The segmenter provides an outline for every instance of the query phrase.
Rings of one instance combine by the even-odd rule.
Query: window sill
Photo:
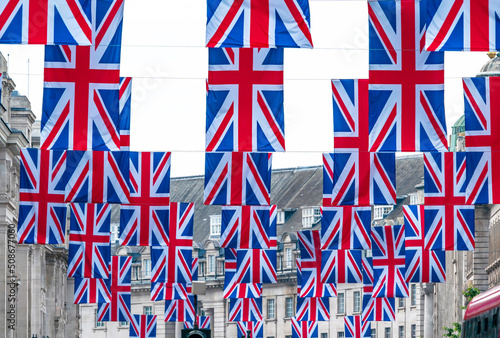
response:
[[[271,318],[269,319],[265,319],[266,322],[275,322],[278,320],[275,318]]]

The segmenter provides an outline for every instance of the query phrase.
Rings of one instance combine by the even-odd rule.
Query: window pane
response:
[[[344,338],[344,332],[338,332],[338,338]]]
[[[354,294],[354,307],[353,311],[356,312],[360,312],[360,293],[359,291],[355,291]]]
[[[376,338],[376,329],[371,329],[371,338]]]
[[[399,326],[399,331],[398,329],[399,333],[399,338],[404,338],[404,326]]]
[[[415,306],[416,304],[416,284],[411,284],[411,306]]]
[[[343,293],[339,293],[337,298],[338,304],[337,313],[342,314],[345,312],[344,301],[344,295]]]
[[[294,298],[288,297],[290,298],[286,298],[286,312],[285,316],[286,318],[290,318],[294,316],[294,311],[293,304],[294,306],[293,299]]]
[[[143,314],[146,315],[153,315],[153,313],[152,306],[144,306],[143,310]]]
[[[274,299],[268,299],[267,302],[267,318],[270,319],[274,319],[275,317],[275,303]]]
[[[416,326],[417,325],[413,324],[411,326],[411,338],[416,338]]]
[[[385,338],[391,338],[391,329],[389,328],[385,328]]]
[[[144,259],[143,262],[143,277],[150,277],[151,275],[151,259]]]

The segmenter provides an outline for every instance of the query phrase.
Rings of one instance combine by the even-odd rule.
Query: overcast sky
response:
[[[132,102],[131,149],[139,151],[172,151],[172,176],[183,176],[204,174],[205,118],[205,80],[208,70],[208,53],[205,47],[206,0],[126,0],[123,37],[121,76],[134,76]],[[330,78],[368,78],[368,22],[367,5],[364,0],[356,1],[310,0],[312,34],[315,49],[286,49],[285,54],[285,81],[284,88],[286,153],[277,153],[273,158],[273,168],[321,165],[321,153],[333,151],[333,122]],[[0,51],[11,60],[9,72],[21,94],[28,95],[28,58],[30,71],[29,82],[29,96],[34,112],[40,120],[41,114],[43,86],[43,46],[18,46],[0,45]],[[463,112],[463,103],[461,77],[475,76],[488,58],[486,53],[455,52],[445,54],[445,99],[448,130]]]

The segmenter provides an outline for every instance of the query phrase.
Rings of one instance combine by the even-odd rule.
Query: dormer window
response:
[[[374,220],[380,220],[382,219],[393,210],[394,206],[390,205],[390,206],[381,205],[379,206],[374,206]]]
[[[213,236],[220,236],[221,232],[221,215],[211,215],[210,218],[210,235]]]
[[[285,212],[282,210],[281,210],[277,212],[277,224],[280,225],[285,223]]]
[[[418,195],[416,194],[411,194],[410,197],[410,205],[417,205],[418,203]]]
[[[320,208],[318,207],[310,207],[302,209],[302,224],[304,228],[309,228],[311,227],[320,221],[321,217]]]

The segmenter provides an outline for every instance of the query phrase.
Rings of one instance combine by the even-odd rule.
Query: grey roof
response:
[[[417,192],[416,186],[421,183],[424,175],[423,160],[423,154],[418,154],[416,155],[402,156],[396,158],[396,183],[397,197],[407,196],[409,194]]]

